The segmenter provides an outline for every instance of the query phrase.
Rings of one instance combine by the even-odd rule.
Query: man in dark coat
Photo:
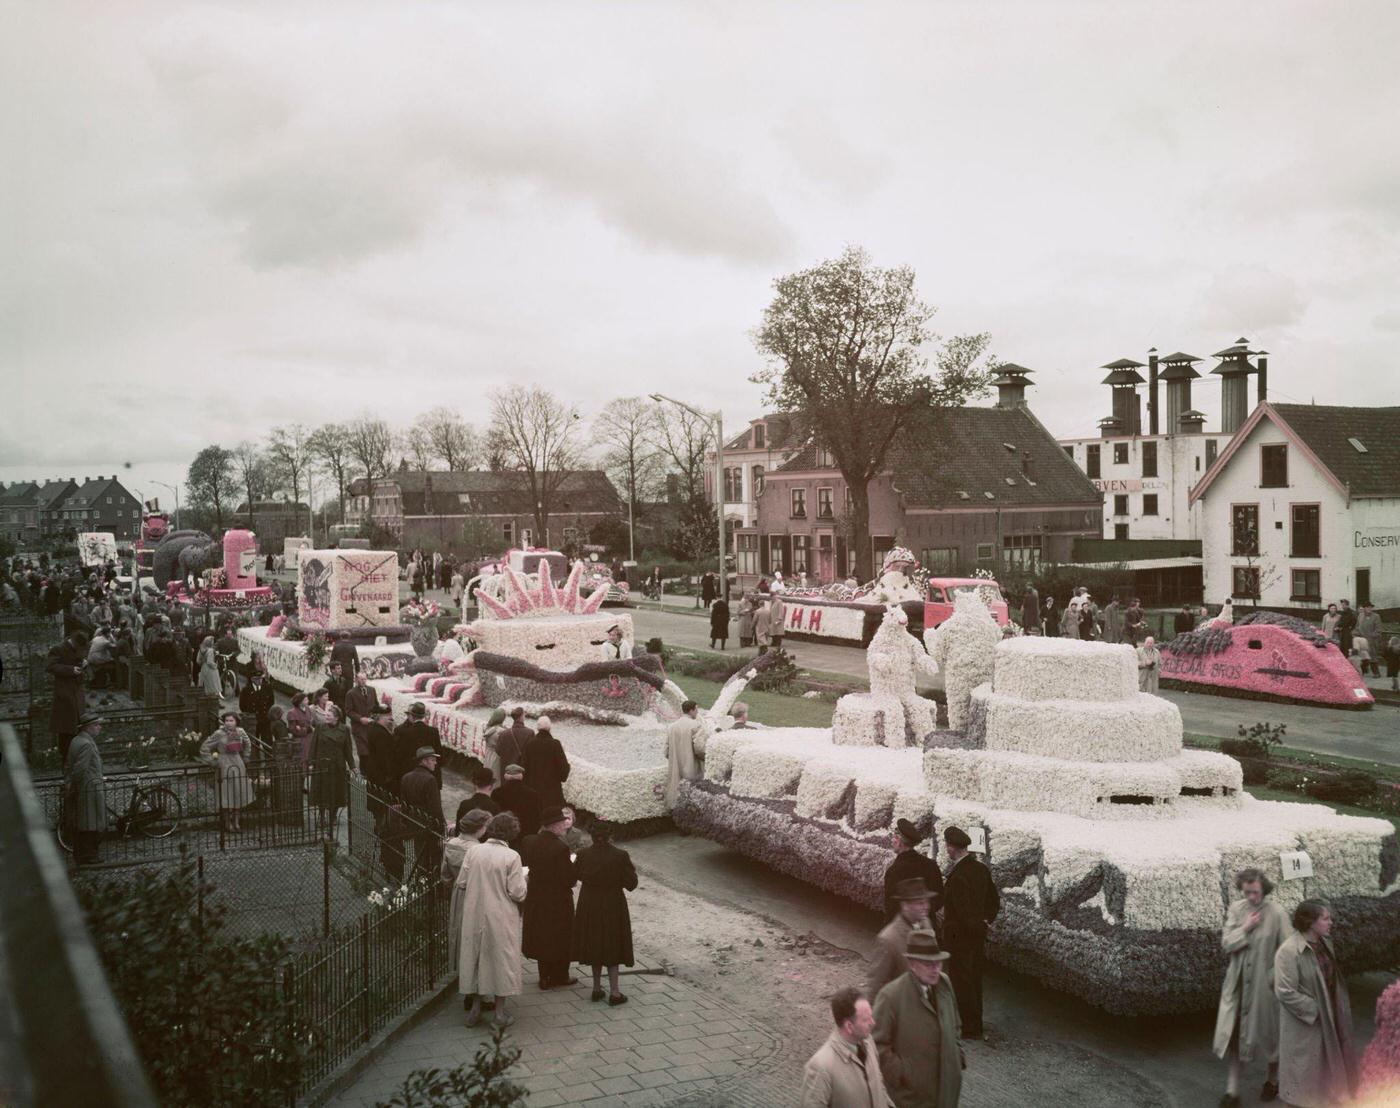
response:
[[[102,759],[96,741],[104,720],[94,713],[84,712],[80,719],[78,731],[65,758],[64,818],[73,837],[75,860],[79,865],[98,861],[100,835],[107,827],[107,811]]]
[[[415,863],[411,877],[422,875],[435,879],[438,875],[444,829],[440,787],[437,776],[438,753],[432,746],[425,746],[417,749],[414,767],[400,779],[399,792],[405,811],[405,838],[411,838],[415,845]]]
[[[391,794],[396,793],[398,782],[395,772],[397,766],[394,734],[389,728],[389,706],[376,705],[372,711],[371,722],[366,731],[366,742],[367,756],[361,760],[362,773],[366,780]]]
[[[944,883],[943,908],[943,932],[951,959],[949,966],[964,1038],[980,1039],[983,1034],[982,1009],[982,986],[987,928],[996,917],[1000,907],[999,893],[987,867],[979,860],[969,854],[970,838],[961,828],[950,826],[943,832],[951,865]]]
[[[341,712],[342,716],[346,715],[346,707],[347,697],[352,684],[351,678],[345,673],[341,662],[332,659],[327,667],[329,675],[324,687],[329,691],[331,700]]]
[[[1029,635],[1038,635],[1042,634],[1040,611],[1040,599],[1037,591],[1032,583],[1027,583],[1022,600],[1021,625],[1025,633]]]
[[[339,663],[347,680],[359,672],[358,653],[356,645],[345,635],[337,635],[334,640],[330,653],[330,661]]]
[[[926,856],[916,849],[925,836],[908,819],[898,819],[891,843],[897,854],[886,871],[884,879],[886,922],[891,921],[900,910],[900,900],[896,891],[900,882],[912,878],[920,878],[929,890],[928,909],[931,918],[942,906],[944,883],[943,876],[935,857]],[[933,853],[936,857],[936,842]]]
[[[551,733],[551,721],[548,716],[540,716],[537,721],[538,731],[527,744],[521,762],[526,784],[538,794],[544,806],[563,806],[562,783],[568,779],[571,768],[562,745]]]
[[[529,870],[527,894],[524,903],[522,949],[524,956],[538,963],[540,988],[545,989],[568,987],[577,983],[577,979],[569,976],[572,948],[574,905],[572,890],[577,881],[573,859],[563,838],[570,824],[560,806],[549,806],[542,813],[543,830],[522,842],[522,860]]]
[[[48,652],[46,670],[53,680],[50,732],[57,739],[62,759],[66,762],[69,745],[79,729],[79,720],[85,706],[84,682],[86,673],[88,639],[81,631],[75,631]]]
[[[1340,600],[1341,608],[1336,629],[1339,644],[1344,657],[1350,657],[1353,638],[1355,634],[1358,621],[1357,613],[1351,606],[1349,600],[1345,599]]]
[[[1195,626],[1195,617],[1188,604],[1184,603],[1174,617],[1174,634],[1179,635],[1193,631]]]
[[[484,766],[479,766],[472,772],[472,780],[475,791],[467,796],[461,801],[457,810],[456,820],[459,824],[465,814],[473,809],[479,809],[487,812],[494,816],[502,810],[492,796],[495,779],[490,769]]]
[[[379,698],[375,690],[367,684],[368,674],[363,670],[355,672],[353,685],[346,695],[346,711],[359,758],[363,764],[366,757],[368,748],[368,732]]]
[[[524,770],[519,764],[509,764],[503,770],[504,781],[493,793],[492,798],[501,810],[514,814],[521,825],[522,835],[534,835],[539,829],[542,806],[538,794],[523,782]]]
[[[512,721],[511,726],[507,728],[496,738],[495,751],[503,767],[513,763],[523,765],[525,747],[535,734],[524,722],[524,708],[517,707],[510,712]]]
[[[275,702],[275,694],[270,682],[262,672],[255,672],[239,694],[238,701],[241,712],[253,714],[256,720],[256,735],[260,740],[270,743],[272,738],[270,712]]]
[[[439,731],[426,722],[427,708],[422,702],[416,702],[409,707],[407,720],[396,728],[394,738],[396,757],[396,780],[412,770],[418,759],[416,751],[425,746],[432,747],[438,754],[440,760],[445,753]],[[440,785],[441,777],[440,764],[435,769],[435,775]]]

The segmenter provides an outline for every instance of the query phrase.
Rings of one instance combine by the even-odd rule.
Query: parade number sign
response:
[[[965,829],[971,841],[968,848],[970,852],[986,855],[986,835],[985,828],[980,826],[971,826]]]
[[[1305,851],[1287,851],[1280,854],[1283,880],[1297,880],[1312,877],[1314,873],[1312,861],[1309,854]]]

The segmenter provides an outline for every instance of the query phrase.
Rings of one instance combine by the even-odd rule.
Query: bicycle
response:
[[[144,778],[138,776],[133,783],[127,809],[123,812],[118,812],[110,806],[106,807],[109,828],[115,828],[117,837],[126,837],[135,833],[151,839],[168,837],[176,831],[182,818],[182,806],[179,797],[167,786],[159,784],[147,785]],[[60,805],[55,831],[60,846],[66,851],[73,852],[72,829],[65,810],[66,798]]]

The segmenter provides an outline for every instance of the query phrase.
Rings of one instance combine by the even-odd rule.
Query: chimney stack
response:
[[[1192,409],[1191,382],[1201,376],[1192,366],[1201,360],[1195,356],[1180,351],[1162,357],[1159,379],[1166,387],[1166,434],[1174,434],[1182,430],[1180,425],[1183,414]]]
[[[1140,398],[1136,390],[1137,385],[1143,383],[1144,379],[1138,371],[1143,365],[1125,357],[1100,367],[1112,371],[1101,382],[1110,385],[1112,390],[1112,412],[1111,421],[1116,424],[1116,431],[1103,430],[1105,437],[1112,433],[1131,436],[1141,434],[1141,421]],[[1104,427],[1104,420],[1099,426]]]
[[[1238,430],[1248,416],[1247,391],[1247,380],[1249,375],[1256,372],[1255,366],[1249,361],[1250,351],[1244,338],[1240,338],[1235,345],[1226,348],[1213,355],[1223,360],[1211,373],[1222,377],[1222,432],[1232,433]]]
[[[1148,375],[1148,401],[1149,433],[1156,436],[1159,432],[1158,354],[1155,347],[1149,350]]]
[[[991,383],[998,389],[997,408],[1012,409],[1026,406],[1025,390],[1031,383],[1027,378],[1033,371],[1013,363],[1004,363],[997,368],[997,375]]]
[[[1257,368],[1258,372],[1257,389],[1257,403],[1264,403],[1267,398],[1267,351],[1257,351]]]

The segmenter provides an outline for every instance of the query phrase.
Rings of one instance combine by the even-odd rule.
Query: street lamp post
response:
[[[723,436],[722,411],[707,413],[681,401],[659,394],[651,394],[651,400],[658,402],[670,402],[713,424],[716,444],[715,495],[717,508],[719,580],[720,594],[723,599],[728,600],[728,586],[726,564],[725,503],[723,459]]]
[[[175,529],[180,530],[180,506],[179,483],[173,486],[164,482],[153,480],[153,484],[155,484],[170,490],[174,494],[176,502],[176,510]]]

